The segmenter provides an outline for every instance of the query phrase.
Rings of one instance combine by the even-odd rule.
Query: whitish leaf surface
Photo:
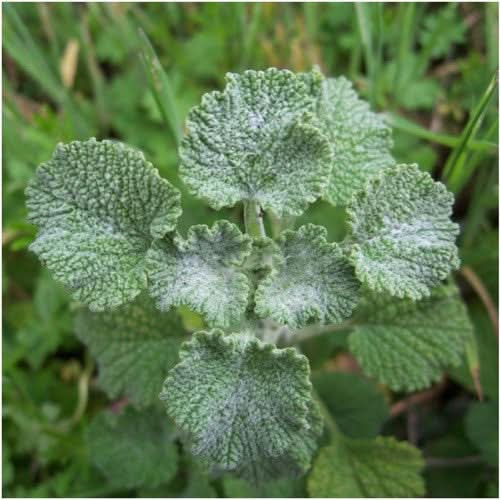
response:
[[[294,328],[303,326],[310,322],[327,323],[337,323],[349,317],[358,300],[359,283],[349,262],[345,259],[339,246],[326,240],[326,230],[322,227],[309,224],[300,228],[297,232],[287,231],[280,236],[279,242],[284,258],[282,264],[260,283],[255,296],[256,312],[262,317],[269,317],[280,323],[285,323]]]
[[[475,402],[470,407],[466,417],[466,430],[467,436],[470,440],[481,452],[487,463],[493,466],[498,466],[498,401],[489,401],[485,403]]]
[[[350,437],[357,438],[369,438],[374,437],[379,433],[383,423],[388,417],[388,408],[382,393],[372,381],[353,373],[333,372],[318,372],[312,376],[313,385],[328,408],[341,432]]]
[[[253,480],[262,478],[258,467],[268,468],[274,464],[283,472],[281,464],[296,461],[299,468],[304,468],[312,453],[310,432],[318,429],[316,409],[312,405],[308,360],[293,349],[278,349],[270,344],[265,344],[254,337],[243,334],[224,335],[221,331],[197,332],[181,351],[181,362],[172,369],[165,382],[161,397],[165,402],[168,414],[173,418],[176,424],[190,439],[192,452],[203,459],[212,469],[230,471]]]
[[[154,487],[167,482],[175,475],[177,469],[178,457],[177,449],[171,436],[172,427],[167,418],[159,412],[154,411],[144,412],[137,412],[127,407],[121,414],[113,414],[109,412],[100,412],[93,420],[88,428],[87,439],[90,459],[99,468],[109,481],[122,491],[143,486]]]
[[[331,151],[328,141],[305,114],[314,110],[315,95],[319,90],[322,77],[318,72],[307,78],[289,71],[272,68],[265,71],[247,71],[241,74],[227,73],[225,91],[205,94],[200,105],[190,112],[187,122],[188,134],[182,141],[180,153],[181,159],[180,172],[184,181],[195,195],[207,200],[213,208],[219,209],[244,200],[255,200],[265,209],[271,209],[278,214],[300,214],[308,204],[318,198],[328,181],[331,165]]]
[[[458,268],[459,263],[455,241],[459,227],[449,219],[452,211],[453,197],[441,183],[433,181],[429,174],[420,171],[416,165],[399,165],[385,169],[376,176],[369,179],[365,189],[355,195],[347,211],[352,234],[352,258],[358,278],[376,292],[387,292],[396,297],[418,299],[429,295],[431,288],[447,277],[452,269]]]
[[[147,258],[147,269],[150,282],[149,287],[150,294],[155,298],[158,306],[162,310],[167,310],[173,306],[186,305],[203,316],[209,325],[225,327],[238,322],[244,312],[248,301],[249,289],[248,279],[240,268],[251,249],[251,239],[246,235],[242,234],[236,226],[226,221],[217,221],[211,229],[205,225],[191,226],[185,240],[178,235],[172,238],[154,242]]]
[[[158,395],[168,371],[177,362],[180,345],[187,337],[179,316],[174,311],[164,312],[159,311],[147,295],[141,294],[133,303],[125,305],[111,311],[96,313],[86,310],[81,311],[77,317],[75,327],[77,336],[89,347],[91,353],[97,360],[99,368],[99,386],[111,397],[127,396],[136,407],[150,406],[158,402]]]
[[[433,382],[438,380],[447,366],[459,365],[463,359],[464,345],[472,327],[465,308],[455,286],[447,285],[435,289],[430,297],[417,302],[406,299],[393,299],[389,297],[370,294],[365,298],[356,314],[355,321],[357,325],[349,337],[349,347],[366,373],[395,390],[413,391],[427,387]]]
[[[330,181],[323,197],[333,204],[342,206],[347,204],[354,193],[362,189],[367,179],[376,172],[395,163],[390,153],[392,146],[391,130],[384,122],[382,116],[369,110],[369,104],[360,99],[352,87],[352,83],[343,77],[326,79],[323,83],[317,106],[317,113],[322,125],[322,129],[331,143],[333,154],[333,164]]]
[[[338,497],[418,497],[424,495],[424,483],[419,474],[423,467],[423,461],[418,449],[405,442],[399,442],[391,437],[378,437],[370,440],[356,440],[347,438],[339,440],[333,445],[322,449],[314,463],[308,482],[308,489],[311,497],[321,497],[325,498]]]
[[[144,258],[153,238],[159,238],[175,228],[176,222],[181,213],[179,192],[165,180],[160,178],[156,169],[146,160],[141,152],[114,142],[91,140],[84,142],[75,142],[57,147],[51,160],[37,168],[36,175],[26,190],[29,219],[40,228],[37,237],[30,247],[51,271],[53,275],[73,292],[74,298],[86,304],[93,310],[100,311],[131,301],[146,285]]]

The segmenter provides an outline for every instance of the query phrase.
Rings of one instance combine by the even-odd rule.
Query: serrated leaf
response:
[[[356,327],[349,337],[349,347],[366,373],[395,390],[413,391],[427,387],[433,382],[438,380],[447,366],[457,366],[462,362],[465,343],[472,327],[464,305],[455,286],[447,285],[435,289],[430,297],[417,302],[406,299],[395,299],[370,293],[362,302],[354,320]]]
[[[279,215],[288,214],[298,215],[312,202],[319,197],[327,182],[331,167],[331,151],[327,140],[305,114],[314,110],[315,94],[319,89],[321,77],[317,72],[309,78],[288,71],[271,68],[265,71],[247,71],[241,74],[227,73],[225,91],[205,94],[200,105],[192,109],[187,120],[188,135],[182,141],[180,151],[181,162],[180,173],[183,180],[195,195],[204,199],[215,209],[233,205],[237,202],[247,200],[255,201],[266,210],[270,209]]]
[[[322,372],[313,374],[312,382],[319,395],[330,411],[340,431],[348,437],[357,438],[373,438],[379,433],[383,423],[389,417],[388,407],[382,393],[373,382],[359,375],[353,373],[333,372]]]
[[[307,467],[311,453],[311,433],[318,435],[317,410],[312,405],[308,360],[293,349],[278,349],[270,344],[266,344],[247,334],[236,334],[226,335],[216,330],[211,332],[197,332],[181,351],[181,362],[172,369],[166,380],[160,397],[165,402],[168,413],[190,440],[193,454],[202,458],[212,469],[230,471],[253,480],[263,480],[259,467],[267,468],[276,464],[276,468],[283,474],[283,463],[295,462],[295,466],[302,470]]]
[[[87,442],[91,460],[101,471],[105,475],[109,482],[124,490],[145,486],[154,487],[167,482],[176,474],[178,458],[177,449],[172,439],[170,425],[165,416],[155,411],[143,413],[134,412],[131,408],[126,408],[122,413],[117,415],[109,412],[101,412],[94,418],[89,426],[87,434]]]
[[[363,188],[367,179],[376,172],[395,163],[390,153],[392,147],[391,130],[384,122],[382,115],[373,112],[369,109],[369,105],[358,97],[350,81],[343,77],[326,79],[323,83],[317,106],[317,113],[322,125],[322,130],[328,138],[331,144],[333,153],[333,165],[329,183],[323,196],[326,200],[335,205],[342,206],[349,202],[353,194]]]
[[[36,175],[26,190],[29,219],[40,228],[37,237],[30,247],[58,280],[71,290],[74,298],[88,305],[92,310],[99,311],[118,306],[134,299],[146,285],[144,266],[145,254],[154,238],[160,238],[175,228],[177,219],[181,213],[179,191],[159,177],[157,170],[144,158],[141,152],[115,142],[90,140],[85,142],[74,142],[57,147],[51,160],[39,166]]]
[[[378,437],[370,440],[358,440],[343,438],[331,446],[322,449],[314,463],[308,482],[308,489],[311,497],[321,497],[325,498],[338,497],[418,497],[424,495],[424,484],[420,474],[424,464],[419,450],[405,442],[399,442],[391,437]]]
[[[370,178],[364,190],[356,194],[347,209],[348,220],[352,235],[351,259],[356,269],[356,276],[371,289],[381,293],[386,292],[396,297],[418,300],[429,295],[432,288],[447,277],[452,269],[456,269],[459,264],[455,239],[458,233],[458,225],[450,221],[454,197],[443,184],[433,181],[429,174],[420,171],[416,165],[399,165],[384,169],[379,175]]]
[[[99,364],[99,386],[112,398],[126,395],[137,408],[147,407],[157,403],[159,391],[168,372],[178,360],[178,354],[181,343],[186,339],[186,334],[179,316],[174,311],[160,312],[149,297],[143,293],[132,303],[111,311],[96,313],[86,310],[80,311],[75,321],[75,333],[87,346]]]
[[[485,403],[479,402],[472,403],[468,411],[465,422],[467,436],[470,440],[481,452],[487,463],[493,466],[498,466],[498,401],[489,401]]]
[[[178,235],[173,238],[154,242],[147,256],[147,269],[150,282],[149,291],[161,310],[167,310],[173,306],[186,305],[202,315],[209,325],[227,328],[240,320],[248,301],[249,289],[248,279],[240,267],[251,250],[251,239],[240,232],[237,226],[226,221],[217,221],[211,229],[205,225],[191,226],[185,240]]]
[[[262,317],[269,317],[280,323],[285,323],[294,328],[299,328],[311,322],[325,323],[337,323],[349,317],[358,300],[359,283],[355,277],[352,267],[344,257],[339,246],[326,240],[326,230],[322,227],[309,224],[300,228],[297,232],[289,231],[283,232],[278,241],[281,247],[284,259],[283,264],[262,281],[255,294],[256,313]]]

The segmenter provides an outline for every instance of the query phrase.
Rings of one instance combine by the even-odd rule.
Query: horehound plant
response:
[[[106,474],[121,467],[128,484],[155,484],[155,475],[177,450],[145,445],[146,435],[154,441],[152,427],[168,429],[169,419],[155,414],[159,395],[188,448],[213,472],[228,471],[257,483],[287,475],[305,474],[317,453],[308,484],[312,496],[395,496],[424,494],[419,450],[387,436],[361,440],[344,436],[311,386],[308,360],[295,345],[319,332],[349,328],[348,346],[366,374],[395,391],[415,391],[439,379],[446,366],[460,364],[470,328],[464,308],[453,282],[442,283],[459,264],[455,242],[459,227],[450,220],[454,196],[415,165],[397,165],[391,154],[391,131],[381,116],[369,110],[345,78],[325,78],[317,71],[296,74],[275,68],[227,75],[225,89],[204,95],[200,104],[190,111],[180,149],[180,177],[192,193],[216,209],[242,204],[245,230],[225,220],[191,227],[184,237],[175,229],[182,210],[180,192],[158,174],[141,152],[117,142],[91,140],[58,145],[52,159],[39,167],[26,192],[30,219],[40,229],[31,249],[85,308],[78,316],[76,331],[99,362],[100,386],[112,397],[123,395],[140,411],[94,422],[95,451],[105,456],[97,461]],[[295,219],[319,198],[346,209],[348,234],[342,242],[329,242],[325,227],[309,224],[293,229]],[[185,306],[203,316],[207,331],[196,331],[189,340],[176,307]],[[121,453],[126,464],[144,461],[142,475],[128,473],[111,438],[124,427]],[[316,452],[325,419],[329,430],[329,444]],[[134,454],[133,443],[152,447],[147,458]],[[275,235],[266,234],[266,218],[272,218]]]

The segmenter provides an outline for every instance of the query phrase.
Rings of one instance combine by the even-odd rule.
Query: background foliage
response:
[[[241,225],[242,215],[238,208],[215,212],[188,194],[177,179],[176,136],[188,110],[206,90],[222,87],[225,72],[276,66],[304,72],[317,63],[327,76],[346,75],[375,109],[386,112],[394,131],[394,156],[401,163],[414,163],[445,182],[456,195],[454,219],[461,225],[459,241],[462,269],[455,274],[475,329],[480,370],[474,382],[466,361],[429,389],[411,399],[367,379],[347,350],[345,334],[329,333],[304,343],[303,349],[310,359],[315,383],[342,432],[350,438],[370,438],[379,433],[415,443],[424,453],[427,496],[497,496],[498,436],[498,323],[494,323],[498,298],[498,255],[497,88],[491,81],[498,64],[498,7],[495,3],[458,4],[216,4],[13,4],[3,3],[3,13],[3,273],[3,410],[2,463],[4,496],[302,496],[306,494],[305,480],[281,481],[258,493],[239,479],[209,479],[184,451],[170,428],[157,427],[157,415],[150,415],[151,426],[135,425],[131,408],[115,416],[127,403],[126,399],[108,400],[97,385],[93,358],[74,334],[74,305],[27,249],[36,229],[27,223],[23,190],[38,164],[48,159],[57,143],[90,137],[116,138],[141,149],[164,176],[182,189],[183,203],[180,231],[196,223],[211,223],[221,216]],[[154,429],[171,437],[165,449],[152,442],[148,453],[153,467],[158,465],[152,457],[165,457],[164,478],[155,482],[134,455],[130,469],[120,477],[104,478],[99,470],[111,455],[92,451],[101,449],[127,461],[127,445],[111,451],[107,433],[99,440],[98,419],[112,430],[119,418],[132,428],[129,447],[150,437]],[[158,109],[148,75],[147,43],[138,34],[139,26],[146,33],[168,75],[167,106]],[[325,225],[332,241],[345,233],[343,211],[318,201],[299,221]],[[309,494],[321,494],[326,482],[319,469],[309,481]],[[183,329],[194,330],[201,326],[199,317],[183,309]],[[321,460],[333,460],[337,449],[325,448]],[[96,436],[91,447],[87,445],[88,436]],[[477,391],[483,392],[483,402],[477,401]]]

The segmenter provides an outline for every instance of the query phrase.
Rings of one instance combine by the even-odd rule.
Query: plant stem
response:
[[[493,333],[498,337],[499,334],[498,329],[499,329],[498,314],[495,304],[488,291],[476,273],[468,266],[463,266],[460,271],[462,275],[477,294],[484,306],[488,314],[493,329]]]
[[[390,417],[393,418],[408,411],[412,407],[432,400],[438,397],[446,387],[447,380],[444,377],[440,382],[429,389],[413,394],[393,404],[390,409]]]
[[[322,334],[332,332],[345,330],[351,327],[352,323],[348,321],[340,324],[330,325],[312,325],[312,326],[303,328],[292,333],[286,345],[293,345],[307,340]]]
[[[426,457],[425,462],[427,467],[455,467],[473,465],[482,463],[483,461],[482,457],[478,456],[467,456],[465,457],[445,457],[441,458],[435,457]]]
[[[244,216],[245,230],[247,234],[254,238],[262,238],[266,237],[266,234],[263,221],[263,216],[260,207],[257,202],[249,200],[244,202]]]

